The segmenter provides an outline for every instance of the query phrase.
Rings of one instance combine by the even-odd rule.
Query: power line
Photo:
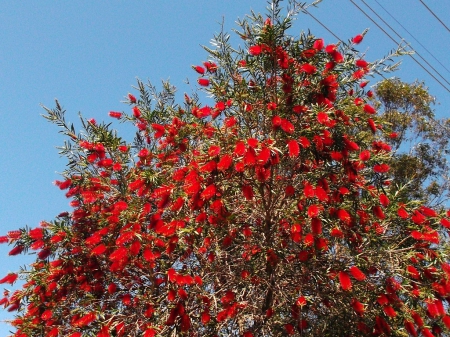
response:
[[[419,0],[428,10],[445,28],[450,32],[450,30],[444,23],[430,8],[421,0]]]
[[[417,51],[412,48],[411,48],[419,58],[423,60],[432,70],[434,70],[437,75],[441,78],[449,85],[450,85],[450,82],[445,79],[440,73],[440,72],[433,67],[425,58],[423,58],[421,54]],[[402,40],[403,40],[402,36],[399,35],[387,22],[370,7],[365,1],[366,0],[361,0],[376,16]]]
[[[450,70],[446,68],[444,64],[443,64],[434,56],[432,52],[431,52],[417,39],[415,37],[411,32],[398,21],[395,17],[378,2],[378,0],[374,0],[386,13],[410,35],[417,43],[435,59],[445,70],[450,73]]]
[[[341,42],[344,42],[335,34],[327,27],[315,17],[308,11],[306,9],[305,7],[304,12],[309,15],[324,28],[338,40]]]
[[[391,39],[395,44],[399,45],[400,44],[375,21],[363,10],[352,0],[349,1],[355,6],[371,21]],[[450,89],[449,89],[440,81],[428,70],[412,55],[410,55],[413,60],[423,69],[434,79],[446,90],[450,93]]]

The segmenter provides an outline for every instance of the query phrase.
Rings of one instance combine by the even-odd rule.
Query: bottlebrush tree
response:
[[[192,68],[198,73],[198,85],[215,100],[209,105],[202,105],[197,95],[185,95],[184,104],[175,104],[174,90],[167,82],[159,94],[153,87],[138,83],[139,95],[128,94],[129,112],[110,112],[110,116],[136,125],[139,133],[132,143],[124,141],[107,125],[83,119],[84,131],[77,135],[73,127],[65,122],[63,108],[47,109],[46,118],[60,126],[69,139],[62,150],[70,162],[57,186],[65,191],[73,209],[36,228],[10,232],[0,240],[14,245],[9,254],[36,252],[36,260],[27,271],[6,275],[0,282],[12,284],[20,277],[26,283],[0,300],[8,311],[17,311],[14,336],[146,336],[442,336],[449,328],[450,273],[448,235],[450,214],[424,207],[419,201],[398,199],[402,186],[393,186],[388,179],[390,148],[381,138],[383,127],[372,102],[372,93],[365,88],[366,78],[384,63],[364,61],[354,48],[364,37],[359,35],[338,47],[306,33],[295,39],[287,34],[293,15],[282,16],[279,1],[273,1],[267,18],[256,14],[239,23],[245,47],[233,50],[226,34],[216,35],[208,60]]]

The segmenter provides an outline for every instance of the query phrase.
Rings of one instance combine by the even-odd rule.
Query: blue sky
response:
[[[193,1],[132,0],[124,1],[53,1],[41,0],[30,2],[5,0],[0,3],[0,142],[0,235],[22,226],[36,227],[41,220],[50,220],[62,211],[69,210],[68,201],[52,183],[65,168],[65,159],[60,158],[55,147],[62,144],[63,140],[55,126],[48,123],[40,115],[43,111],[38,104],[53,107],[55,97],[66,108],[68,121],[76,121],[79,110],[86,117],[109,121],[108,111],[129,109],[121,101],[132,89],[137,77],[157,84],[163,79],[167,79],[180,88],[178,98],[182,99],[183,92],[192,90],[184,84],[185,78],[196,79],[191,66],[207,59],[207,54],[199,45],[208,45],[214,33],[220,31],[220,22],[225,19],[225,30],[231,33],[235,20],[252,10],[265,13],[266,1],[197,0]],[[342,39],[346,40],[369,28],[369,33],[359,47],[369,62],[385,55],[397,46],[387,37],[348,0],[325,0],[316,8],[310,8],[311,13]],[[418,0],[378,0],[382,5],[450,70],[450,33],[425,8]],[[450,109],[450,94],[409,58],[405,57],[400,71],[385,77],[396,76],[405,81],[423,80],[440,104],[435,106],[437,116],[448,117]],[[378,4],[376,0],[365,1],[387,21],[450,82],[450,74],[413,40]],[[335,43],[336,39],[308,15],[300,15],[290,33],[296,37],[303,30],[324,38],[326,43]],[[10,246],[0,245],[0,278],[32,260],[22,257],[7,257]],[[427,5],[450,27],[450,1],[426,0]],[[1,320],[12,318],[12,314],[0,312],[0,335],[7,336],[9,328]],[[231,42],[236,45],[241,42],[234,35]],[[362,8],[369,11],[360,0],[354,0]],[[116,124],[119,132],[123,125]],[[375,78],[369,85],[376,84]]]

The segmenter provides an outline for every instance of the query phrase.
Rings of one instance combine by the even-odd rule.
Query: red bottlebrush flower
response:
[[[280,124],[282,130],[289,134],[292,134],[295,130],[294,125],[287,120],[283,118],[282,118],[281,122],[281,126]]]
[[[201,78],[197,80],[198,84],[202,86],[209,86],[210,82],[209,79]]]
[[[19,245],[15,247],[8,253],[8,255],[13,256],[20,254],[24,249],[24,247]]]
[[[370,159],[371,155],[369,150],[365,150],[361,152],[359,156],[360,160],[366,162],[364,161],[368,161]]]
[[[295,140],[290,140],[287,145],[288,145],[289,155],[289,157],[294,158],[298,157],[300,150],[300,148],[298,142]]]
[[[123,113],[119,112],[110,111],[109,114],[110,117],[120,119],[122,115],[122,114]]]
[[[440,221],[441,225],[446,228],[450,228],[450,221],[448,219],[444,218],[443,217]],[[1,240],[0,242],[1,244]]]
[[[237,122],[236,118],[234,116],[231,116],[226,118],[225,117],[224,124],[227,128],[230,128],[234,126]]]
[[[216,72],[218,68],[216,63],[209,61],[205,61],[207,62],[203,62],[203,64],[208,72],[211,73],[212,73]]]
[[[271,157],[271,152],[269,148],[265,147],[263,147],[260,151],[256,158],[258,163],[261,165],[265,165],[269,160]]]
[[[73,325],[79,327],[83,327],[88,325],[97,319],[95,313],[89,313],[81,317],[73,323]]]
[[[332,57],[334,61],[334,62],[338,63],[342,63],[344,61],[344,57],[343,56],[340,52],[336,51],[335,51],[329,55],[333,56]]]
[[[201,198],[205,200],[208,200],[215,196],[216,192],[216,186],[213,184],[212,184],[205,188],[205,189],[201,194]]]
[[[275,116],[273,116],[272,121],[272,123],[273,127],[277,127],[281,125],[281,117],[277,115]]]
[[[342,290],[347,291],[351,289],[352,287],[351,279],[347,273],[343,271],[339,272],[339,280]]]
[[[131,103],[135,104],[136,102],[137,101],[135,96],[129,93],[128,95],[128,99],[130,102]]]
[[[218,156],[220,154],[220,150],[221,150],[220,146],[212,145],[208,150],[208,152],[209,156],[214,157],[214,156]]]
[[[307,106],[297,105],[292,107],[293,111],[294,112],[298,114],[303,113],[308,111],[308,107]]]
[[[209,313],[205,311],[201,314],[201,318],[202,324],[206,325],[210,321],[211,317]]]
[[[97,246],[90,252],[94,255],[99,255],[103,254],[106,250],[106,246],[103,244],[101,244]]]
[[[334,53],[332,52],[336,51],[336,45],[332,44],[328,45],[325,48],[325,52],[329,54]]]
[[[306,298],[304,296],[300,296],[297,300],[295,304],[298,306],[302,307],[306,305],[307,303]]]
[[[113,261],[117,261],[122,260],[127,257],[128,253],[128,252],[127,248],[123,247],[119,247],[118,249],[114,250],[112,254],[109,255],[109,259]]]
[[[153,337],[157,336],[157,331],[152,328],[149,328],[145,330],[143,337]]]
[[[152,127],[155,132],[154,136],[155,138],[155,139],[159,138],[163,136],[165,132],[165,128],[164,126],[159,124],[154,123],[150,125],[152,126]]]
[[[352,38],[352,42],[355,44],[358,44],[362,42],[363,38],[363,36],[359,34]]]
[[[232,164],[232,156],[228,154],[227,154],[223,156],[217,164],[217,170],[222,171],[224,171],[228,169]]]
[[[351,217],[349,213],[344,209],[339,209],[337,212],[337,216],[340,220],[346,224],[349,224],[351,221]]]
[[[450,316],[446,315],[442,318],[442,320],[444,324],[447,328],[448,329],[450,330]]]
[[[389,171],[390,169],[389,165],[387,164],[378,164],[373,167],[374,172],[379,173],[385,173]]]
[[[354,310],[359,316],[363,316],[365,311],[365,306],[355,298],[353,298],[351,302],[351,304]]]
[[[255,45],[257,46],[253,46],[249,47],[249,54],[253,56],[259,56],[257,55],[261,54],[262,50],[262,46],[260,45]]]
[[[288,185],[285,189],[285,195],[288,197],[290,197],[294,195],[295,193],[295,189],[292,185]]]
[[[390,306],[388,305],[389,306],[385,306],[384,305],[383,310],[387,316],[392,318],[397,316],[397,314],[395,310]]]
[[[372,133],[376,133],[377,129],[376,125],[372,119],[368,119],[368,123],[370,130],[371,128]]]
[[[277,109],[277,104],[274,102],[269,102],[267,105],[267,109],[271,111],[273,111]]]
[[[317,119],[320,124],[326,124],[329,120],[328,114],[324,112],[323,113],[322,111],[317,114]]]
[[[38,258],[43,260],[47,258],[47,257],[51,255],[51,251],[48,249],[43,249],[37,254],[38,256]]]
[[[107,290],[109,294],[111,294],[115,293],[115,292],[117,288],[116,284],[114,283],[110,283],[108,286]]]
[[[305,58],[309,59],[307,58],[311,58],[313,57],[317,54],[317,50],[313,49],[307,49],[309,50],[305,50],[301,53],[301,57]]]
[[[319,205],[309,205],[307,213],[308,213],[308,217],[313,218],[318,217],[319,213],[320,213],[320,209]]]
[[[427,311],[428,315],[432,318],[435,318],[439,316],[440,315],[438,309],[436,305],[433,301],[432,302],[431,300],[427,302]]]
[[[29,235],[31,239],[35,240],[39,240],[43,239],[43,229],[41,228],[34,228],[29,231]]]
[[[413,323],[409,321],[405,321],[404,324],[405,328],[411,336],[415,337],[419,336],[418,335]]]
[[[45,310],[41,315],[41,319],[45,321],[49,320],[53,316],[53,312],[49,309]]]
[[[300,71],[310,75],[315,73],[317,72],[317,68],[315,66],[308,63],[302,64],[299,68]]]
[[[137,106],[134,106],[136,107],[132,107],[134,108],[132,109],[134,117],[139,118],[141,117],[141,112]]]
[[[16,273],[9,273],[9,274],[4,277],[5,278],[0,279],[0,284],[6,283],[11,284],[12,284],[17,280],[18,276]]]
[[[205,69],[203,67],[199,66],[192,66],[193,69],[198,73],[202,75],[205,73]]]
[[[313,218],[311,221],[311,230],[314,235],[320,235],[322,232],[322,224],[321,220],[317,218]]]
[[[332,229],[330,233],[331,235],[331,236],[339,238],[343,238],[344,237],[344,233],[338,228],[336,228],[336,227]]]
[[[248,146],[252,148],[256,148],[257,147],[259,143],[258,139],[254,138],[248,138],[247,141]]]
[[[365,104],[363,108],[363,110],[367,113],[372,114],[376,114],[376,112],[375,108],[368,104]]]
[[[238,141],[236,144],[234,152],[235,155],[239,156],[239,157],[244,155],[245,154],[247,150],[246,151],[246,146],[244,142],[242,141]]]
[[[359,69],[352,74],[353,79],[362,79],[366,73],[365,69]]]
[[[366,61],[361,59],[359,61],[358,59],[355,63],[357,67],[359,67],[364,68],[368,66],[370,64]]]
[[[380,202],[382,206],[386,208],[390,203],[390,200],[388,198],[385,194],[381,194],[379,197]]]
[[[378,218],[382,220],[386,217],[383,211],[380,206],[374,206],[373,209],[373,214]]]
[[[322,50],[324,47],[324,40],[320,38],[321,39],[317,39],[315,42],[314,41],[313,48],[317,50]]]
[[[315,195],[315,190],[313,186],[309,183],[305,183],[304,190],[304,196],[308,198],[313,198]]]
[[[425,328],[421,330],[422,335],[425,337],[435,337],[435,335],[427,328]]]
[[[343,159],[343,155],[342,153],[337,151],[332,151],[330,155],[333,160],[337,161],[341,161]]]
[[[429,208],[421,205],[420,210],[426,217],[438,217],[438,215],[435,210]]]
[[[370,81],[365,81],[363,82],[362,82],[358,85],[362,88],[366,87],[369,82]]]
[[[244,197],[248,200],[252,200],[254,196],[254,193],[252,187],[249,185],[244,185],[242,186],[242,190]]]
[[[412,312],[411,315],[415,322],[418,327],[422,327],[424,324],[422,317],[417,313],[416,312]]]
[[[7,236],[0,236],[0,244],[3,243],[7,243],[9,240]]]
[[[411,219],[412,219],[414,223],[419,225],[423,224],[426,220],[425,216],[423,214],[416,210],[413,215]]]
[[[15,230],[13,231],[9,231],[8,234],[8,238],[10,238],[12,240],[18,240],[16,239],[20,238],[21,232],[19,230]]]
[[[397,212],[398,216],[404,219],[406,219],[410,216],[409,215],[405,209],[401,207],[402,208],[399,208]]]
[[[352,275],[356,280],[361,281],[362,281],[366,279],[366,275],[356,266],[353,266],[349,268],[349,270]]]

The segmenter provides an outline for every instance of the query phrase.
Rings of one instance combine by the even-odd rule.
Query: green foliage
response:
[[[397,79],[390,79],[379,82],[375,89],[377,98],[380,102],[381,116],[387,127],[385,140],[391,145],[395,153],[390,163],[392,169],[391,173],[395,184],[403,187],[402,192],[404,200],[424,200],[428,205],[443,206],[450,196],[450,184],[449,177],[450,167],[448,162],[450,133],[450,118],[436,119],[432,107],[435,101],[423,83],[416,82],[409,84]]]

